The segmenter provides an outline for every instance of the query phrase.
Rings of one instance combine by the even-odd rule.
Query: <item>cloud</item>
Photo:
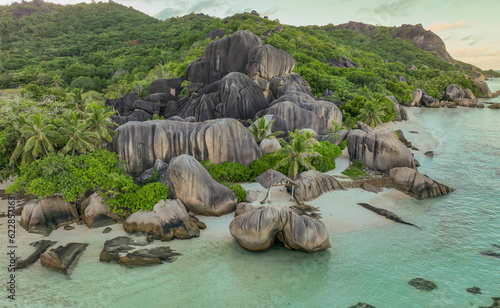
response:
[[[170,8],[166,8],[153,16],[155,17],[162,20],[177,16],[184,15],[185,13],[183,10],[179,9]]]
[[[474,48],[462,47],[450,51],[451,54],[457,57],[496,57],[500,56],[500,50],[492,50],[488,47],[480,47]]]
[[[391,24],[393,17],[409,17],[412,13],[412,11],[420,1],[418,0],[398,0],[391,2],[380,4],[374,7],[367,7],[359,9],[357,13],[366,14],[371,16],[376,20],[378,24]]]
[[[446,22],[442,23],[434,23],[428,26],[427,29],[436,32],[448,30],[452,30],[465,28],[470,26],[474,23],[466,22],[460,19],[460,21],[453,23]]]

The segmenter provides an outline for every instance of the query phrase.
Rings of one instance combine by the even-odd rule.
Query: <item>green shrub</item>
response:
[[[347,137],[341,144],[340,146],[341,150],[344,150],[347,146]]]
[[[247,194],[246,192],[240,184],[235,184],[227,186],[230,189],[237,195],[238,201],[236,202],[240,203],[244,201],[245,201]]]
[[[205,167],[212,177],[214,179],[219,182],[229,182],[233,183],[238,182],[246,182],[251,178],[252,172],[250,168],[245,166],[238,163],[230,162],[225,162],[221,164],[213,164],[208,161],[202,161],[201,164]]]
[[[140,210],[145,211],[151,211],[158,202],[163,199],[167,199],[168,195],[168,187],[158,182],[154,183],[149,183],[139,187],[139,186],[132,183],[130,189],[113,197],[105,194],[101,194],[108,205],[110,210],[121,215],[136,212]]]
[[[353,179],[371,178],[369,177],[372,177],[363,170],[364,166],[363,162],[361,160],[357,159],[352,162],[352,163],[347,169],[342,172],[345,175]]]
[[[310,158],[310,163],[314,166],[317,171],[322,172],[326,172],[335,169],[335,158],[339,157],[342,153],[342,152],[339,146],[334,145],[327,141],[321,141],[319,144],[314,146],[314,150],[322,156],[319,156]]]

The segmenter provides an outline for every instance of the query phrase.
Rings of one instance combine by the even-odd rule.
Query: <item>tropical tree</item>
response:
[[[58,135],[55,125],[52,124],[49,119],[44,117],[39,113],[34,116],[26,120],[24,116],[19,116],[12,125],[19,133],[16,146],[10,158],[10,164],[13,164],[21,156],[21,163],[24,164],[28,163],[38,158],[49,155],[49,153],[55,152],[54,145]]]
[[[364,106],[360,111],[360,113],[359,117],[361,121],[373,128],[378,125],[382,123],[381,116],[382,118],[385,114],[385,106],[381,106],[376,104],[372,102],[367,102]]]
[[[54,87],[58,88],[63,84],[63,80],[60,76],[56,74],[56,75],[53,76],[52,81],[53,81],[52,83]]]
[[[71,156],[73,156],[77,153],[82,153],[91,152],[96,149],[97,145],[101,143],[99,134],[90,130],[84,120],[80,119],[77,113],[71,111],[61,117],[59,132],[64,139],[63,142],[64,146],[61,150],[61,154],[67,154],[71,152]]]
[[[253,135],[255,139],[255,141],[259,144],[262,140],[278,136],[284,133],[283,131],[277,131],[273,133],[271,132],[272,126],[275,120],[274,119],[266,123],[266,119],[264,117],[260,118],[257,117],[256,121],[255,122],[249,119],[248,121],[251,125],[250,124],[249,130]]]
[[[112,141],[112,136],[114,135],[114,131],[110,128],[118,125],[110,120],[109,117],[114,114],[114,111],[98,105],[96,104],[90,104],[85,107],[86,114],[85,121],[89,131],[97,133],[99,136],[99,146],[102,146],[102,139],[108,143]]]
[[[308,131],[301,132],[296,129],[293,133],[289,132],[289,142],[280,139],[280,141],[282,148],[275,152],[278,155],[283,154],[286,156],[275,165],[274,169],[284,166],[289,166],[288,176],[294,180],[295,180],[297,174],[300,166],[301,166],[308,170],[315,169],[306,159],[308,157],[321,155],[314,150],[314,145],[320,144],[314,137],[315,133]]]

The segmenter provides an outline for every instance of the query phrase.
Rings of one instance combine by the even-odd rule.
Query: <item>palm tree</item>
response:
[[[366,124],[373,128],[378,125],[382,123],[381,119],[385,114],[385,106],[377,106],[375,103],[371,102],[367,102],[361,110],[360,113],[359,118]]]
[[[90,131],[99,134],[99,146],[102,146],[102,139],[108,143],[112,141],[112,136],[114,135],[114,131],[110,128],[118,125],[110,120],[109,117],[115,113],[114,111],[95,104],[90,104],[86,106],[85,110],[87,114],[85,120],[86,123]]]
[[[65,146],[61,149],[61,153],[64,154],[71,152],[71,156],[74,156],[75,152],[80,153],[84,153],[94,151],[100,142],[100,137],[98,133],[90,131],[86,122],[78,117],[77,113],[70,111],[61,118],[59,131],[65,139],[64,142]]]
[[[63,84],[63,80],[60,76],[56,74],[57,75],[54,75],[52,79],[53,83],[51,84],[57,88],[58,88]]]
[[[271,133],[272,124],[273,124],[275,120],[274,119],[270,121],[266,124],[266,120],[264,117],[260,118],[257,117],[255,122],[249,119],[248,121],[251,125],[250,124],[249,130],[253,135],[255,139],[255,141],[259,144],[262,140],[278,136],[284,133],[283,131],[277,131],[273,133]]]
[[[17,145],[10,158],[10,164],[14,163],[21,156],[21,163],[24,164],[28,163],[40,157],[46,156],[55,151],[54,146],[55,140],[58,136],[55,125],[52,124],[49,119],[42,117],[40,113],[39,113],[27,120],[23,116],[19,116],[13,124],[13,128],[20,132],[18,136]]]
[[[290,132],[289,137],[290,141],[288,142],[281,140],[280,141],[282,148],[277,151],[276,155],[283,154],[287,155],[275,165],[274,169],[284,166],[289,166],[288,177],[295,179],[299,169],[299,166],[303,166],[306,170],[315,169],[305,158],[312,156],[319,156],[321,155],[314,150],[314,145],[318,144],[318,142],[314,137],[315,133],[308,131],[301,132],[296,129],[294,133]]]

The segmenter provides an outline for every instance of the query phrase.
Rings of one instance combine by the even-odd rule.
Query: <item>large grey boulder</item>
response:
[[[275,77],[271,79],[270,88],[273,95],[277,98],[289,92],[295,91],[296,92],[302,92],[307,94],[312,97],[312,92],[310,87],[306,80],[296,73],[292,73],[287,75]]]
[[[387,130],[380,130],[368,133],[358,129],[351,131],[347,138],[347,146],[350,160],[360,159],[366,167],[384,172],[389,172],[392,168],[399,167],[403,167],[416,168],[416,162],[410,150],[401,142],[393,131]]]
[[[390,176],[394,178],[394,187],[399,190],[417,199],[430,198],[448,194],[453,190],[449,187],[439,183],[431,179],[427,176],[413,169],[405,167],[395,168],[390,170]]]
[[[125,161],[128,173],[136,177],[146,170],[152,167],[157,159],[167,162],[173,157],[183,154],[193,155],[197,160],[208,160],[216,164],[228,161],[237,162],[247,166],[262,155],[260,150],[252,134],[239,122],[233,119],[220,119],[193,123],[167,120],[161,120],[142,122],[129,122],[116,129],[112,144],[112,150],[117,153],[119,159]]]
[[[493,94],[491,93],[489,88],[486,82],[482,81],[474,81],[474,85],[481,91],[481,96],[479,97],[486,98],[492,98],[493,96]]]
[[[142,232],[148,234],[152,234],[155,239],[169,240],[175,238],[185,239],[199,236],[200,232],[198,227],[188,214],[184,204],[178,199],[173,200],[160,200],[154,207],[152,211],[139,211],[129,216],[122,225],[126,232],[131,233]]]
[[[446,99],[450,101],[460,100],[464,98],[465,96],[465,94],[461,87],[455,84],[450,84],[446,89]]]
[[[226,187],[213,180],[207,170],[195,159],[191,156],[187,155],[180,155],[170,161],[168,170],[164,173],[160,179],[161,183],[169,187],[169,197],[180,199],[187,209],[196,214],[208,216],[220,216],[234,211],[237,203],[237,198],[235,193]]]
[[[216,28],[208,33],[205,37],[214,40],[212,39],[220,38],[224,37],[225,33],[222,29],[218,28]]]
[[[115,223],[120,220],[120,216],[116,214],[109,211],[107,206],[98,193],[94,193],[80,204],[79,209],[80,215],[85,223],[89,228],[97,228],[110,225]]]
[[[407,114],[406,110],[403,105],[400,104],[394,96],[388,96],[388,97],[394,104],[395,109],[396,113],[396,116],[395,120],[398,121],[406,121],[409,119]]]
[[[420,104],[421,97],[422,99],[423,91],[420,89],[415,89],[413,93],[412,92],[413,100],[405,104],[406,106],[411,107],[419,107],[421,103]]]
[[[309,170],[298,175],[295,181],[296,183],[294,190],[294,196],[298,203],[302,203],[312,200],[327,192],[335,190],[343,190],[345,189],[340,182],[333,177],[314,170]]]
[[[270,45],[258,45],[249,50],[248,55],[248,63],[246,67],[246,72],[251,78],[258,77],[266,80],[270,80],[274,77],[290,74],[292,71],[296,63],[295,59],[285,51],[278,49]]]
[[[493,103],[489,104],[487,108],[492,109],[500,109],[500,103]]]
[[[265,139],[260,142],[259,147],[261,150],[263,155],[269,154],[275,152],[281,148],[281,146],[278,140],[274,138],[270,139]]]
[[[49,235],[52,231],[57,229],[62,226],[78,222],[79,218],[77,210],[74,204],[66,202],[60,197],[49,197],[41,200],[33,200],[25,204],[21,214],[20,226],[25,229],[30,233],[36,233],[44,235]]]
[[[149,94],[162,93],[168,93],[174,96],[178,96],[182,89],[181,83],[182,85],[183,79],[181,78],[173,78],[171,79],[159,79],[155,80],[150,84],[149,89]]]
[[[140,99],[138,94],[136,92],[132,91],[120,98],[109,100],[111,99],[107,99],[105,104],[108,106],[114,107],[112,108],[117,111],[119,116],[126,116],[129,114],[130,110],[133,110],[132,106],[134,102]]]
[[[283,226],[281,232],[278,233],[277,237],[278,241],[282,243],[285,248],[293,250],[300,250],[308,252],[313,252],[326,249],[331,247],[329,240],[329,237],[327,229],[322,221],[313,218],[307,215],[299,215],[294,211],[288,208],[281,210],[280,215],[281,222]]]

